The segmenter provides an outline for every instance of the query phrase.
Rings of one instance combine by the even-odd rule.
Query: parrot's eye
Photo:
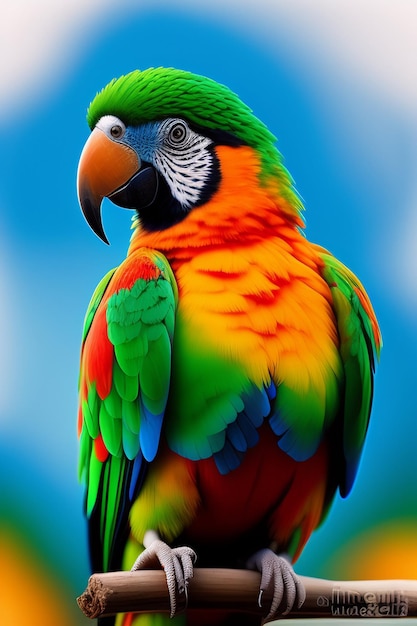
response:
[[[124,124],[118,117],[111,115],[106,115],[99,120],[96,127],[103,131],[106,135],[112,139],[119,140],[123,137],[126,131],[126,128]]]
[[[110,128],[110,132],[111,136],[115,139],[118,139],[122,137],[124,133],[124,128],[119,124],[115,124]]]
[[[188,128],[185,123],[181,122],[176,122],[172,127],[169,132],[169,138],[171,142],[175,144],[179,144],[183,142],[187,135]]]

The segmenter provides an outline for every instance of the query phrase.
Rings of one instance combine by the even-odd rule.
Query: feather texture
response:
[[[314,529],[323,519],[336,492],[347,495],[355,478],[371,411],[375,363],[381,347],[381,334],[369,299],[358,278],[327,251],[308,241],[303,234],[302,205],[270,132],[231,91],[213,81],[178,70],[160,68],[134,72],[113,81],[96,96],[87,114],[91,129],[105,116],[116,116],[114,130],[126,129],[123,138],[100,140],[146,164],[148,181],[158,181],[154,199],[135,214],[127,259],[103,278],[93,296],[85,318],[79,388],[80,475],[87,485],[86,505],[94,570],[130,567],[143,547],[145,532],[155,530],[166,542],[189,543],[198,551],[201,565],[240,566],[252,553],[270,544],[296,559]],[[163,129],[174,129],[178,121],[192,139],[191,148],[175,155],[175,136],[170,136],[169,151]],[[186,208],[171,193],[177,181],[172,162],[181,162],[179,175]],[[207,182],[202,196],[185,186],[195,180]],[[142,623],[131,616],[118,617],[118,624]],[[189,170],[181,165],[185,153],[187,161],[196,157]],[[199,147],[209,152],[209,158],[201,158]],[[150,625],[165,618],[149,616]],[[166,160],[154,156],[155,145]],[[97,226],[97,215],[91,214],[90,223]]]
[[[86,316],[81,361],[80,387],[81,433],[80,473],[85,476],[87,487],[86,510],[90,525],[96,534],[94,541],[98,548],[91,550],[95,568],[108,569],[114,561],[114,549],[119,539],[117,527],[125,527],[129,508],[142,481],[147,464],[155,458],[159,445],[162,422],[169,391],[174,310],[176,306],[176,285],[168,265],[162,255],[141,249],[117,269],[109,273],[101,282],[93,297]]]
[[[323,250],[322,257],[325,263],[323,273],[331,289],[340,338],[340,350],[345,376],[343,411],[343,449],[346,467],[341,489],[342,495],[347,495],[351,489],[359,461],[368,426],[373,396],[373,377],[375,369],[375,358],[379,357],[382,341],[370,301],[362,285],[354,274],[330,254]]]

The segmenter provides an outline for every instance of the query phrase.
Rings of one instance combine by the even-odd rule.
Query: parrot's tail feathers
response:
[[[132,471],[130,480],[129,491],[129,501],[133,502],[142,485],[144,476],[143,467],[143,457],[140,452],[136,457],[133,463]]]

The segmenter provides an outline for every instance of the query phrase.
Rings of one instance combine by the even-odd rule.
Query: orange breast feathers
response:
[[[217,152],[221,165],[221,183],[219,189],[206,204],[191,211],[183,221],[164,231],[147,233],[138,227],[132,238],[130,253],[142,245],[163,251],[173,268],[179,288],[178,319],[184,322],[199,343],[203,337],[221,354],[246,364],[248,375],[254,382],[263,383],[272,373],[278,384],[283,376],[292,388],[302,391],[311,385],[321,388],[326,384],[323,374],[323,362],[335,372],[340,369],[337,332],[331,305],[330,289],[319,273],[323,264],[315,249],[300,232],[301,221],[288,206],[288,201],[277,194],[277,189],[259,183],[260,160],[250,147],[217,147]]]

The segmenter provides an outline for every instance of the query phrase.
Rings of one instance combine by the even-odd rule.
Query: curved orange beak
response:
[[[77,185],[79,202],[85,218],[92,229],[102,240],[109,243],[104,232],[101,217],[101,206],[103,198],[109,196],[127,183],[140,168],[140,161],[135,151],[126,145],[111,140],[101,129],[95,128],[92,132],[84,147],[80,158],[77,177]]]
[[[92,229],[104,242],[109,243],[103,229],[101,214],[101,206],[103,197],[115,196],[111,198],[115,203],[128,208],[137,208],[132,197],[132,191],[127,198],[126,189],[132,179],[141,169],[142,164],[136,152],[126,144],[114,141],[97,127],[92,132],[84,147],[80,159],[77,177],[77,185],[79,202],[85,218]],[[123,189],[125,193],[120,193]]]

